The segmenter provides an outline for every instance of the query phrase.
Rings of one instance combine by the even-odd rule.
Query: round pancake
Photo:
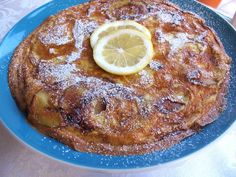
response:
[[[29,36],[22,42],[16,50],[9,68],[9,83],[13,96],[22,111],[26,112],[28,121],[41,132],[62,142],[77,150],[82,151],[116,155],[140,154],[167,148],[198,131],[202,127],[216,119],[225,106],[225,97],[229,80],[230,60],[214,31],[205,25],[203,20],[193,14],[183,11],[172,4],[158,0],[140,0],[136,1],[126,0],[95,0],[88,3],[72,7],[50,17],[45,21]],[[155,54],[150,64],[139,73],[128,76],[117,76],[106,72],[97,66],[93,59],[93,53],[89,40],[90,35],[98,26],[107,22],[126,19],[133,20],[147,27],[151,31]]]

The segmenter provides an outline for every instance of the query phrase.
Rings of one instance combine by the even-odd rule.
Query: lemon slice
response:
[[[95,46],[93,52],[95,62],[103,69],[108,72],[113,74],[120,75],[127,75],[132,74],[138,72],[142,69],[149,64],[153,56],[153,46],[151,40],[144,34],[136,30],[130,29],[125,29],[123,30],[118,30],[100,39]]]
[[[133,29],[144,33],[150,40],[151,38],[151,34],[149,30],[145,27],[134,21],[129,20],[125,20],[123,21],[118,21],[107,23],[102,25],[94,31],[92,35],[91,34],[90,42],[92,47],[94,47],[98,40],[103,37],[117,30],[124,29]]]

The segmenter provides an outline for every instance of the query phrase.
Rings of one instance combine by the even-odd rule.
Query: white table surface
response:
[[[8,132],[0,122],[0,177],[106,177],[181,177],[236,177],[236,122],[231,127],[231,128],[215,141],[203,149],[185,158],[172,163],[162,165],[152,170],[140,172],[113,174],[109,174],[98,172],[85,171],[79,168],[62,163],[40,154],[28,148],[24,145],[20,143],[11,135]],[[18,20],[37,7],[45,3],[50,0],[0,0],[0,41],[6,33]]]

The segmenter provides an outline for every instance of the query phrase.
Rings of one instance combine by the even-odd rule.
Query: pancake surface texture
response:
[[[50,17],[19,45],[12,59],[9,70],[9,84],[13,95],[18,105],[27,115],[29,122],[41,132],[62,142],[77,150],[96,153],[118,155],[141,154],[170,147],[199,130],[204,126],[214,121],[223,110],[225,106],[225,96],[228,88],[230,65],[231,61],[214,31],[205,25],[203,20],[193,14],[183,11],[172,4],[159,0],[94,0],[88,3],[72,7]],[[96,65],[93,58],[93,51],[90,45],[90,36],[97,27],[107,22],[119,20],[133,20],[146,27],[150,30],[155,54],[150,64],[137,74],[126,76],[117,76],[106,72]]]

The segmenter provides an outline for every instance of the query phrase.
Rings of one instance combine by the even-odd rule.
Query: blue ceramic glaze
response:
[[[230,127],[236,118],[236,111],[235,107],[236,103],[236,42],[236,32],[227,22],[214,12],[192,0],[187,1],[177,0],[172,0],[172,2],[176,3],[183,9],[194,12],[206,20],[206,23],[216,31],[222,42],[228,55],[232,57],[233,60],[232,65],[230,87],[228,97],[228,104],[227,108],[214,123],[207,126],[200,132],[184,140],[180,143],[164,151],[158,151],[144,155],[120,156],[108,156],[89,153],[84,153],[75,151],[53,139],[44,136],[29,125],[25,118],[25,115],[21,113],[12,97],[9,89],[7,77],[8,71],[8,66],[14,50],[18,44],[36,28],[49,16],[71,6],[86,2],[86,0],[55,0],[40,7],[25,17],[14,26],[4,38],[0,45],[0,118],[2,122],[16,137],[27,145],[41,153],[62,161],[82,167],[87,168],[109,170],[118,170],[137,169],[151,167],[178,159],[190,154],[202,148],[214,140]]]

